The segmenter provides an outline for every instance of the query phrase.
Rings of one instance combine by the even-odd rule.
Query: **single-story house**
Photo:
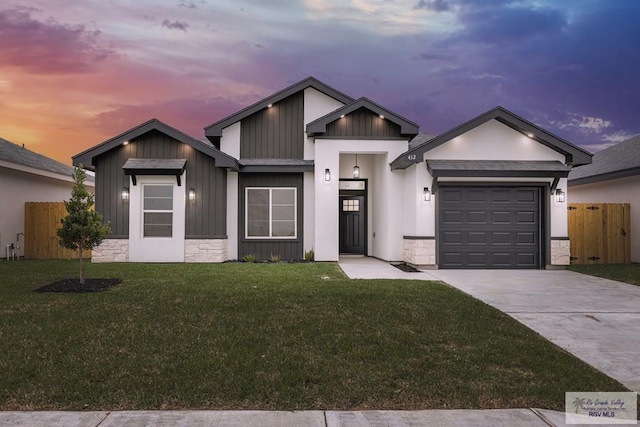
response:
[[[13,244],[16,249],[15,256],[22,256],[24,252],[24,240],[25,202],[61,202],[70,198],[73,185],[74,168],[32,151],[21,146],[0,138],[0,248],[2,252],[2,256],[6,256],[7,245]],[[93,177],[87,177],[86,186],[93,191]],[[20,245],[20,253],[16,252]]]
[[[639,135],[594,154],[592,163],[575,169],[570,172],[568,183],[570,188],[569,201],[573,203],[630,203],[631,247],[631,262],[640,262],[640,239],[637,234],[640,230],[640,135]]]
[[[155,119],[135,127],[73,157],[74,164],[82,164],[96,172],[96,208],[112,226],[112,235],[93,253],[92,262],[108,261],[187,262],[220,262],[254,255],[260,260],[276,255],[286,260],[302,259],[313,248],[317,261],[338,261],[340,254],[358,254],[434,268],[542,268],[569,264],[566,203],[567,179],[571,167],[591,163],[591,154],[502,108],[497,107],[432,139],[424,136],[415,123],[364,97],[355,99],[311,76],[204,128],[207,141],[197,140]]]

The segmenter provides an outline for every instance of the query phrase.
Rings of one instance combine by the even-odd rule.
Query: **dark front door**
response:
[[[365,196],[340,196],[340,242],[339,249],[340,253],[355,254],[365,254],[366,243],[365,220],[366,222],[365,207]]]
[[[438,190],[439,204],[439,268],[487,268],[491,269],[510,268],[523,268],[536,269],[541,267],[541,192],[539,187],[453,187],[443,186]]]

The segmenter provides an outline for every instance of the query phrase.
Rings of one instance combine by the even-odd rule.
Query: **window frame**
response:
[[[294,240],[298,239],[298,193],[296,187],[245,187],[244,196],[244,238],[247,240]],[[293,202],[294,216],[293,220],[294,224],[294,232],[293,236],[273,236],[273,190],[293,190]],[[269,226],[269,235],[265,236],[251,236],[248,234],[249,230],[249,210],[248,195],[250,190],[268,190],[269,192],[268,210],[269,214],[268,222]]]
[[[173,195],[174,189],[173,184],[167,183],[145,183],[141,185],[141,195],[140,199],[141,205],[141,237],[144,239],[170,239],[174,238],[174,220],[175,214],[174,193]],[[145,236],[145,213],[171,213],[171,236]],[[145,189],[148,187],[171,187],[171,210],[149,209],[145,209]]]

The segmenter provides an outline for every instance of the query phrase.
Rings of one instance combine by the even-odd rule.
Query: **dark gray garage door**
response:
[[[442,185],[438,191],[439,205],[439,268],[540,268],[541,256],[540,244],[541,228],[540,187],[451,187]]]

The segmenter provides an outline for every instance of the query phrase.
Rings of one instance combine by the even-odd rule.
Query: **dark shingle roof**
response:
[[[572,170],[569,176],[569,181],[570,185],[576,185],[618,178],[640,174],[640,134],[632,138],[594,154],[592,164],[579,167]]]
[[[7,162],[67,176],[73,176],[74,168],[63,164],[59,162],[1,138],[0,139],[0,159]]]

